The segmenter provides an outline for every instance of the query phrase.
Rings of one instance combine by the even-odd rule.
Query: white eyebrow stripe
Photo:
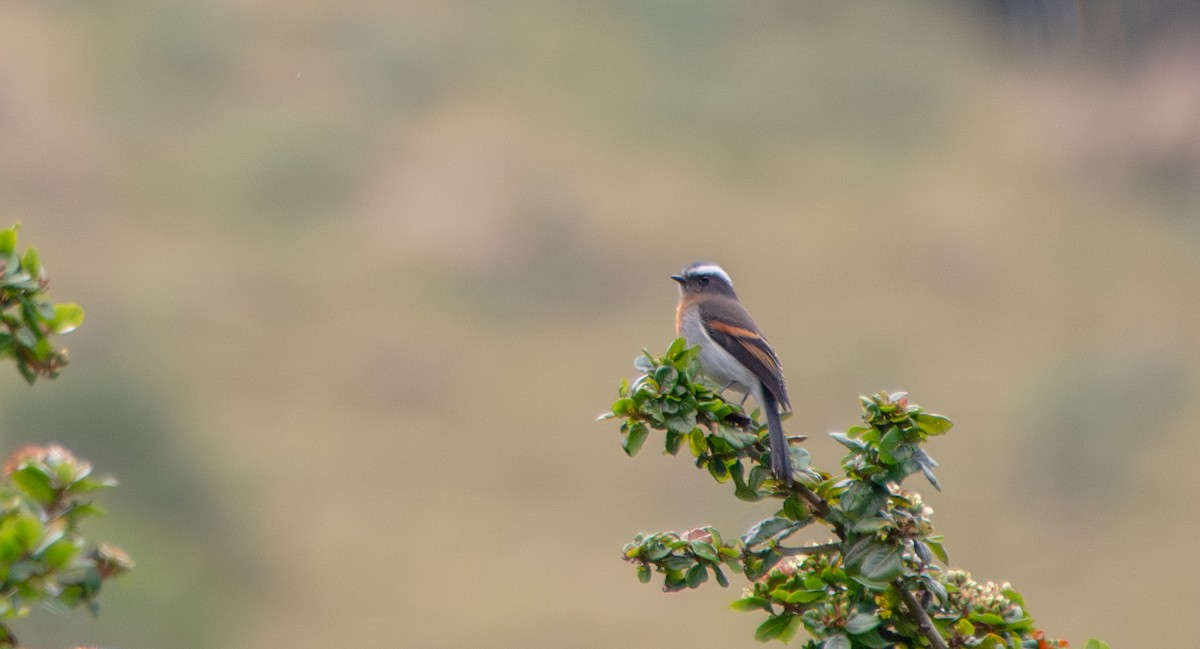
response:
[[[688,271],[688,275],[712,275],[720,277],[732,287],[732,282],[730,276],[719,266],[715,264],[703,264],[691,267]]]

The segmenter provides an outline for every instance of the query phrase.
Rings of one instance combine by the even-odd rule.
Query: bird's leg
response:
[[[727,382],[724,386],[720,388],[719,393],[723,393],[736,383],[738,381],[732,380]],[[739,402],[739,406],[744,406],[745,402],[748,398],[749,394],[748,390],[743,396],[742,400]]]

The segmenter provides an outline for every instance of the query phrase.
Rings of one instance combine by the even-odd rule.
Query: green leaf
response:
[[[903,572],[903,558],[900,546],[892,546],[881,543],[863,558],[861,569],[861,575],[873,581],[886,582],[893,580]]]
[[[852,644],[850,639],[845,633],[837,633],[826,638],[820,646],[823,649],[852,649]]]
[[[881,432],[879,428],[873,427],[864,431],[861,435],[860,439],[868,445],[877,444],[881,436]]]
[[[764,642],[774,639],[778,639],[785,643],[790,641],[798,629],[801,621],[799,616],[787,614],[770,617],[756,628],[755,639],[760,642]],[[844,649],[849,649],[848,643]]]
[[[670,572],[678,572],[682,579],[683,571],[691,567],[696,563],[694,559],[685,556],[671,555],[659,561],[659,566],[664,569]]]
[[[42,300],[44,301],[37,301],[32,303],[32,307],[38,319],[47,324],[53,321],[55,317],[55,307],[52,303]]]
[[[10,254],[16,251],[17,243],[17,231],[18,227],[16,226],[11,228],[0,230],[0,254]]]
[[[856,481],[851,483],[849,487],[841,496],[839,504],[840,509],[855,518],[866,518],[874,515],[882,509],[890,496],[887,487],[866,481]]]
[[[694,541],[690,543],[690,549],[695,556],[711,563],[715,563],[719,561],[718,552],[714,546],[704,541]]]
[[[849,530],[858,534],[874,534],[884,529],[894,526],[893,522],[885,518],[877,517],[873,517],[854,521]]]
[[[622,441],[622,447],[628,456],[632,457],[636,455],[644,443],[649,433],[649,429],[641,422],[635,422],[629,426],[629,432]]]
[[[830,433],[830,437],[852,451],[862,451],[866,446],[863,442],[857,439],[854,439],[843,433]]]
[[[762,499],[762,495],[758,491],[757,485],[753,487],[746,482],[743,476],[744,468],[740,460],[733,463],[729,468],[729,473],[735,485],[735,495],[738,499],[751,502],[755,502]],[[752,468],[751,477],[755,475]],[[761,486],[761,481],[758,485]]]
[[[856,539],[844,554],[845,564],[848,574],[859,575],[872,582],[885,583],[899,576],[903,570],[903,557],[900,547],[879,540],[871,536]]]
[[[32,351],[33,351],[34,357],[41,361],[46,361],[54,351],[53,345],[45,337],[39,337]]]
[[[875,541],[873,537],[869,536],[862,536],[851,541],[848,540],[842,544],[842,552],[844,561],[847,567],[856,569],[861,565],[862,559]]]
[[[761,489],[768,476],[768,470],[758,464],[751,467],[747,484],[749,488],[756,492]]]
[[[725,588],[729,587],[729,583],[728,579],[724,573],[718,565],[713,565],[712,568],[716,580],[720,586]]]
[[[52,478],[39,467],[32,465],[26,465],[12,472],[10,478],[20,491],[33,500],[43,506],[51,505],[57,498],[57,493],[52,484]]]
[[[13,333],[17,343],[24,348],[32,350],[37,345],[38,337],[30,328],[24,326],[15,330]]]
[[[22,262],[23,269],[29,273],[32,277],[37,278],[41,276],[41,265],[40,258],[35,248],[31,246],[26,249]]]
[[[1005,597],[1024,608],[1025,604],[1023,597],[1016,591],[1011,588],[1007,588],[1002,591]]]
[[[665,440],[665,452],[671,455],[676,455],[681,445],[683,438],[683,433],[668,429]]]
[[[960,618],[955,624],[954,626],[957,633],[964,636],[969,636],[973,635],[975,627],[971,621],[965,618]]]
[[[719,482],[723,483],[730,480],[730,475],[728,469],[722,461],[712,461],[707,464],[707,467],[711,475]]]
[[[686,339],[683,337],[678,337],[670,344],[664,358],[675,358],[688,348]]]
[[[757,436],[753,434],[745,432],[733,427],[721,424],[718,428],[718,437],[728,443],[731,448],[740,451],[754,444],[757,440]]]
[[[1102,641],[1095,639],[1089,639],[1085,645],[1085,649],[1111,649],[1109,645]]]
[[[642,564],[637,567],[637,576],[640,582],[644,584],[649,582],[651,579],[651,570],[648,564]]]
[[[70,538],[61,538],[46,547],[40,554],[40,558],[49,566],[56,569],[64,567],[78,555],[80,548]]]
[[[645,550],[646,559],[652,562],[658,562],[670,555],[671,549],[659,540],[648,541],[644,546]]]
[[[79,495],[103,489],[111,488],[117,486],[117,481],[111,477],[105,476],[95,478],[82,477],[72,481],[66,488],[66,492],[71,495]]]
[[[42,534],[43,529],[41,523],[29,515],[20,514],[16,516],[6,518],[0,525],[0,560],[10,562],[27,553],[37,546]],[[10,564],[10,579],[24,579],[16,575],[17,566]]]
[[[707,570],[704,563],[696,563],[686,572],[685,581],[689,588],[696,588],[708,580],[708,575]]]
[[[798,497],[794,496],[790,496],[784,502],[780,512],[781,515],[789,519],[797,521],[807,521],[811,519],[812,515],[806,504],[800,501]]]
[[[903,432],[897,427],[891,427],[887,433],[880,439],[879,446],[880,460],[887,464],[896,464],[896,459],[892,454],[903,441]]]
[[[874,629],[862,634],[857,634],[852,638],[854,649],[891,649],[896,646],[880,634],[879,629]]]
[[[979,612],[973,612],[968,615],[968,619],[989,626],[1003,628],[1007,626],[1005,619],[999,615],[993,613]]]
[[[64,515],[69,516],[77,520],[88,517],[96,517],[103,516],[105,512],[101,507],[92,503],[78,503],[69,507],[64,511]]]
[[[13,264],[19,264],[16,254],[6,256],[6,260],[10,264],[6,269],[6,274],[4,278],[3,285],[10,288],[27,293],[35,291],[38,287],[37,283],[31,275],[23,269],[12,265]]]
[[[914,415],[919,429],[927,435],[932,436],[940,435],[946,433],[953,426],[953,422],[944,416],[926,412],[921,412]]]
[[[770,604],[768,600],[761,598],[751,596],[732,601],[730,606],[733,610],[742,611],[765,610],[770,610]]]
[[[925,543],[932,551],[935,556],[944,564],[948,564],[948,556],[944,548],[942,541],[942,537],[939,536],[935,537],[930,537],[925,539]]]
[[[791,461],[791,465],[794,472],[799,472],[806,471],[811,464],[811,456],[809,452],[806,448],[795,446],[789,446],[789,453]]]
[[[921,580],[924,584],[924,588],[940,603],[945,604],[948,600],[948,594],[946,586],[929,572],[926,572],[920,575]]]
[[[706,438],[708,444],[708,448],[715,454],[723,455],[727,456],[736,454],[734,450],[727,440],[722,437],[713,435]]]
[[[789,519],[780,517],[774,517],[764,520],[755,525],[743,538],[743,543],[747,546],[754,546],[774,537],[783,536],[785,531],[789,533],[803,526],[803,525]]]
[[[741,555],[739,550],[736,546],[732,547],[721,546],[717,546],[719,554],[721,555],[722,559],[726,561],[739,559]]]
[[[630,389],[630,385],[627,379],[622,378],[619,384],[618,389],[618,397],[625,397],[629,395]]]
[[[912,539],[912,548],[918,559],[921,564],[931,564],[933,557],[927,545],[919,539]]]
[[[637,403],[632,399],[627,397],[623,397],[614,402],[611,409],[613,415],[620,417],[629,417],[637,414]]]
[[[788,593],[784,590],[782,600],[789,604],[808,603],[824,598],[826,594],[823,590],[800,590]]]
[[[663,365],[656,368],[653,373],[653,378],[658,382],[660,386],[664,386],[668,387],[672,386],[678,381],[679,375],[678,370],[671,366],[667,365]]]
[[[865,633],[877,627],[881,622],[880,618],[873,614],[862,612],[855,612],[846,623],[844,627],[845,631],[851,634],[856,635]]]

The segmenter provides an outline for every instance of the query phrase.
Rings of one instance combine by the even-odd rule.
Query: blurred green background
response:
[[[48,260],[54,298],[84,305],[87,323],[67,339],[73,364],[59,380],[27,389],[14,370],[1,373],[2,445],[59,440],[123,483],[101,501],[111,513],[92,534],[128,549],[139,568],[104,592],[99,619],[40,611],[16,627],[30,645],[260,649],[296,647],[752,646],[757,617],[727,610],[738,588],[667,595],[638,583],[619,550],[636,532],[714,524],[733,535],[772,510],[746,505],[678,458],[623,456],[615,424],[596,424],[642,346],[661,352],[672,339],[673,272],[698,259],[723,263],[784,361],[796,409],[788,430],[808,435],[817,465],[833,469],[842,453],[825,435],[856,422],[858,394],[897,388],[958,426],[931,446],[945,491],[925,490],[953,561],[982,579],[1011,580],[1051,636],[1132,646],[1187,646],[1200,599],[1195,472],[1200,385],[1200,31],[1123,15],[1092,29],[1027,30],[1002,9],[952,3],[473,2],[197,2],[190,0],[0,2],[0,222],[23,221],[22,237]]]

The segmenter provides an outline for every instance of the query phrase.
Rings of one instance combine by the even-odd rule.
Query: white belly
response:
[[[681,318],[681,335],[692,345],[701,345],[700,362],[705,374],[723,387],[728,383],[733,382],[733,387],[741,392],[756,393],[760,386],[758,379],[731,354],[712,339],[699,320],[699,315],[693,312]]]

